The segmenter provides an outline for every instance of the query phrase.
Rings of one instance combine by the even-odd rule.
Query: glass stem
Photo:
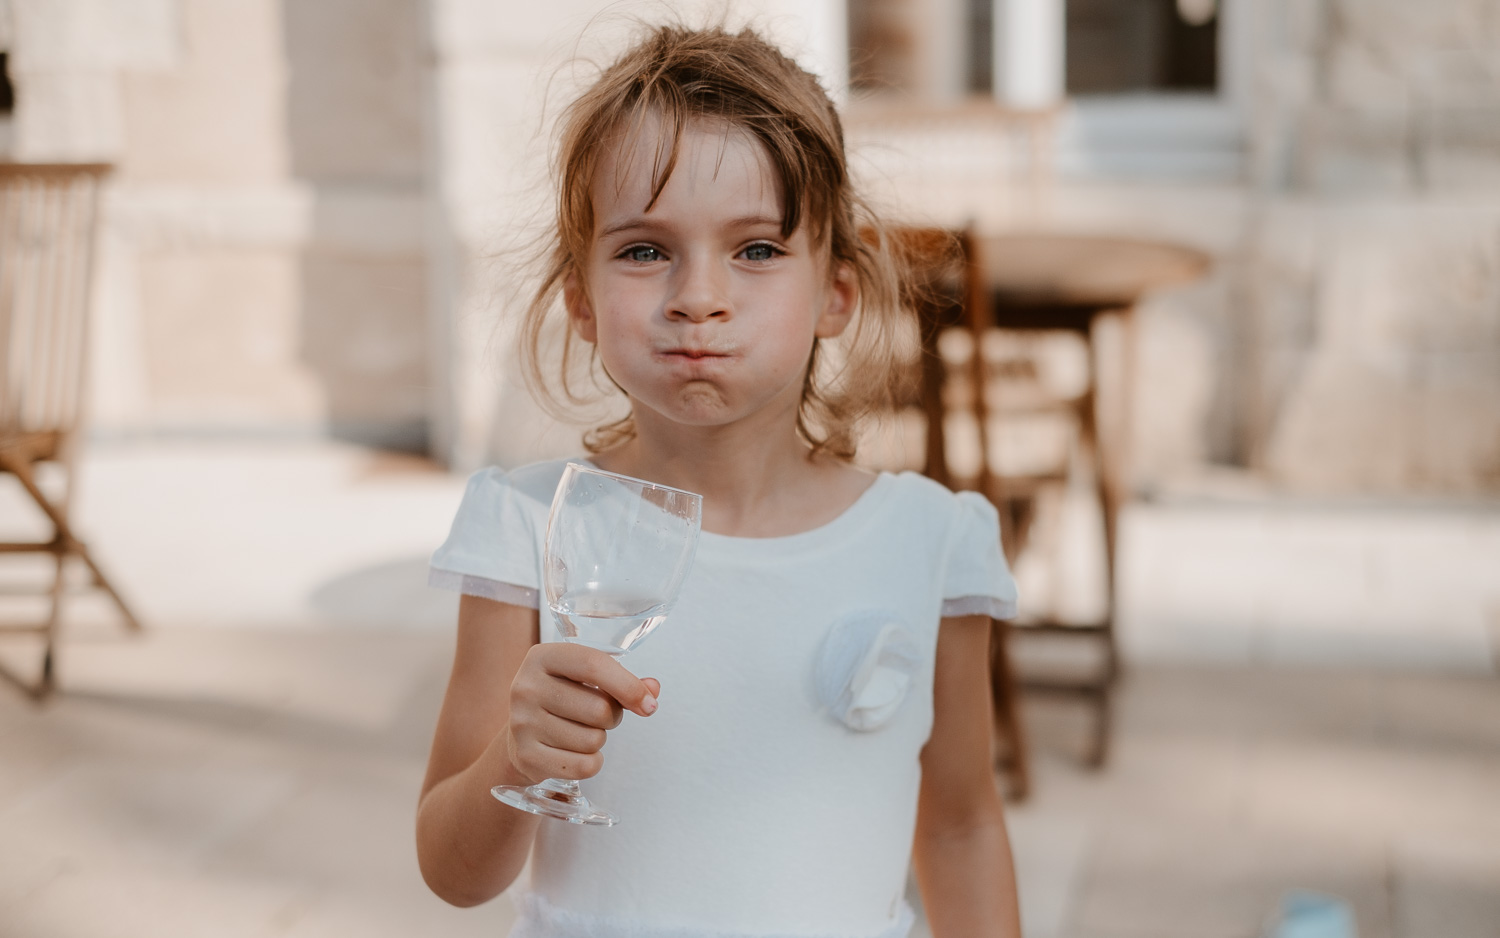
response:
[[[558,800],[574,801],[582,797],[579,781],[550,778],[538,783],[535,787],[549,793],[549,797]]]

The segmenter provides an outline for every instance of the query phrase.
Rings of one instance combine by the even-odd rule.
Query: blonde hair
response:
[[[883,226],[853,190],[846,163],[842,126],[834,107],[817,79],[751,30],[731,33],[722,28],[693,29],[672,25],[655,27],[604,71],[562,114],[554,167],[558,190],[555,229],[544,260],[541,284],[525,311],[521,332],[522,371],[543,405],[560,417],[565,411],[548,385],[542,365],[542,340],[568,278],[582,276],[596,226],[590,190],[604,149],[636,135],[648,124],[665,128],[653,167],[651,199],[659,198],[675,167],[682,134],[692,121],[723,122],[758,139],[781,185],[785,237],[807,223],[813,243],[828,244],[833,266],[848,264],[859,284],[859,310],[840,344],[842,362],[831,368],[816,339],[809,361],[797,421],[797,432],[815,451],[846,459],[854,457],[856,421],[889,405],[900,372],[896,339],[901,319],[898,266]],[[634,421],[628,416],[589,431],[584,445],[597,453],[634,436]],[[565,329],[559,378],[561,394],[572,405],[587,402],[572,385],[572,329]]]

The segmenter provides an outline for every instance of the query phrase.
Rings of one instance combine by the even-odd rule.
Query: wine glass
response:
[[[652,632],[667,616],[692,563],[701,523],[700,495],[571,462],[565,468],[550,509],[543,559],[544,596],[565,639],[619,657]],[[503,803],[529,812],[581,824],[611,826],[617,818],[590,803],[574,780],[548,779],[531,786],[495,786],[490,792]]]

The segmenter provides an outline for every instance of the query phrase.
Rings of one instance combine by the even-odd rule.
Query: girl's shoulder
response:
[[[897,510],[925,519],[928,524],[947,530],[955,527],[992,529],[998,537],[999,515],[993,504],[980,493],[971,491],[953,491],[935,480],[915,472],[907,471],[898,473],[881,473],[890,494],[887,498]]]
[[[536,592],[540,587],[539,560],[546,521],[554,491],[568,460],[549,460],[507,470],[490,465],[471,474],[446,539],[432,554],[429,581],[432,585],[524,606],[536,607]]]
[[[508,470],[493,466],[482,468],[469,475],[464,493],[455,514],[448,540],[437,552],[440,557],[454,552],[480,555],[492,549],[498,540],[527,542],[543,530],[556,487],[568,460],[553,460],[526,465]]]
[[[501,502],[517,501],[524,507],[540,506],[545,511],[550,505],[557,485],[568,462],[581,460],[558,459],[536,462],[507,470],[496,466],[488,466],[475,471],[469,477],[464,498],[465,507]]]
[[[944,617],[984,613],[996,619],[1009,619],[1017,614],[1017,589],[1002,549],[999,513],[993,504],[980,493],[969,491],[955,492],[924,476],[908,472],[890,476],[891,501],[895,504],[892,530],[899,531],[903,543],[920,545],[917,549],[931,550],[942,572]]]

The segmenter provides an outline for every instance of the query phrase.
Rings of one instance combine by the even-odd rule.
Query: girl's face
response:
[[[657,201],[647,211],[658,136],[648,130],[631,152],[617,146],[600,161],[592,187],[595,228],[581,283],[571,278],[565,287],[565,301],[577,334],[596,345],[605,369],[630,397],[638,422],[656,415],[680,426],[726,426],[757,415],[796,415],[815,337],[835,337],[846,327],[858,295],[853,274],[847,267],[832,268],[826,246],[813,244],[805,223],[788,238],[781,234],[783,212],[778,182],[760,143],[742,131],[704,122],[684,129],[676,167]]]

